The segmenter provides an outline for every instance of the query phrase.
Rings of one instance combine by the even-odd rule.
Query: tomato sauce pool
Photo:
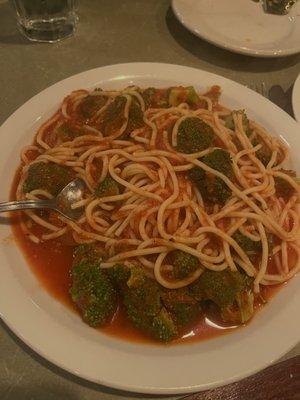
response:
[[[38,244],[34,243],[23,233],[20,223],[22,218],[20,214],[13,214],[11,219],[14,238],[21,249],[30,268],[41,284],[51,295],[74,312],[78,312],[69,295],[69,289],[71,284],[70,275],[70,270],[72,263],[72,255],[74,247],[66,244],[60,240],[52,240]],[[227,333],[237,328],[226,324],[212,313],[203,317],[191,326],[186,328],[181,334],[181,337],[171,343],[188,343],[195,340],[208,339]],[[100,329],[104,333],[126,340],[140,342],[156,343],[134,328],[128,320],[121,304],[110,324]],[[11,191],[11,199],[15,199],[16,188],[19,180],[19,174],[17,171]],[[270,298],[277,290],[277,288],[265,288],[263,295],[265,299]],[[257,309],[261,306],[257,303],[256,307]]]

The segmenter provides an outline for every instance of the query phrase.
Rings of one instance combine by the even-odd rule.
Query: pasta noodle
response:
[[[45,242],[71,234],[75,244],[95,242],[105,249],[106,258],[100,267],[109,268],[119,262],[140,263],[149,274],[163,286],[170,289],[181,288],[194,282],[205,269],[220,271],[229,268],[232,272],[241,269],[254,280],[254,291],[259,292],[261,285],[271,285],[288,280],[299,270],[299,215],[297,209],[300,193],[300,187],[291,175],[281,168],[288,160],[288,150],[279,140],[271,136],[257,122],[249,121],[250,135],[245,128],[244,113],[232,112],[218,103],[210,93],[199,96],[197,108],[183,101],[172,107],[148,107],[140,88],[132,87],[119,91],[81,90],[71,93],[63,102],[61,107],[37,132],[33,145],[25,147],[21,152],[22,170],[16,194],[17,199],[51,198],[52,194],[42,187],[24,192],[24,184],[33,165],[40,163],[61,165],[72,171],[72,175],[83,178],[88,188],[85,199],[73,206],[83,208],[84,214],[80,220],[73,222],[48,213],[44,215],[28,211],[23,226],[24,233],[35,243]],[[214,134],[213,143],[206,148],[188,152],[180,150],[179,130],[183,123],[193,117],[209,126]],[[211,181],[223,182],[231,194],[224,204],[207,204],[200,188],[189,179],[189,172],[195,168],[201,169]],[[168,255],[176,249],[192,255],[199,260],[199,268],[186,278],[174,280],[169,276],[172,269]],[[232,161],[233,177],[205,162],[205,158],[220,148],[227,151]],[[123,105],[120,123],[109,130],[105,123],[110,106],[117,100]],[[253,258],[235,238],[237,233],[261,245],[261,251]],[[129,131],[131,110],[135,104],[143,113],[141,126]],[[113,179],[119,189],[118,193],[98,194],[102,184],[108,177]],[[288,184],[292,194],[288,199],[277,194],[275,183],[279,178]],[[91,98],[99,102],[92,116],[82,119],[83,108]],[[263,162],[259,154],[266,147],[270,155],[268,162]],[[271,234],[274,241],[274,251],[270,246],[268,240]],[[230,128],[225,119],[231,116],[232,120]],[[291,261],[290,253],[294,254],[298,261]],[[68,123],[66,132],[61,131]]]

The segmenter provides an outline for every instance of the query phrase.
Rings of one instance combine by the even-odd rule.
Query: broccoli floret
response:
[[[191,87],[184,87],[180,86],[178,87],[174,87],[170,89],[169,98],[169,102],[170,106],[177,106],[182,103],[186,103],[190,105],[191,106],[197,105],[198,104],[200,100],[194,88],[195,87],[189,86]]]
[[[27,176],[23,185],[23,192],[26,193],[36,189],[42,189],[47,191],[55,196],[69,183],[76,177],[73,170],[67,167],[52,163],[37,162],[33,164],[29,167]]]
[[[131,105],[129,110],[128,121],[126,129],[124,133],[125,137],[129,135],[133,130],[141,128],[144,126],[143,113],[139,104],[134,101],[133,101]]]
[[[175,279],[181,279],[185,278],[194,272],[199,268],[199,259],[190,254],[182,251],[180,250],[175,250],[170,254],[170,258],[173,265],[173,269],[172,274]]]
[[[78,107],[79,114],[82,119],[88,120],[92,118],[99,109],[104,106],[107,100],[107,98],[106,97],[99,94],[100,95],[89,95],[87,96],[83,99]]]
[[[276,177],[274,178],[275,184],[275,188],[277,197],[281,197],[286,200],[287,200],[295,193],[295,189],[284,179],[280,177]],[[290,170],[280,170],[280,172],[282,172],[288,175],[293,178],[297,177],[296,176],[296,174],[294,171]]]
[[[120,189],[118,184],[109,174],[98,186],[95,190],[95,195],[100,198],[103,197],[114,196],[120,194]]]
[[[100,262],[101,262],[103,254],[103,250],[94,244],[82,244],[78,246],[77,246],[73,253],[73,264],[77,264],[83,261]]]
[[[164,305],[167,310],[173,317],[179,327],[182,327],[187,325],[194,321],[199,315],[201,312],[201,307],[199,301],[194,297],[190,293],[188,288],[183,288],[179,289],[174,289],[170,290],[166,289],[162,292],[162,300]]]
[[[106,273],[100,266],[101,259],[96,256],[97,250],[90,247],[83,248],[81,247],[75,252],[74,261],[71,272],[72,285],[70,291],[71,298],[80,311],[83,319],[87,324],[93,327],[104,325],[111,320],[117,308],[117,293]]]
[[[196,167],[189,170],[188,175],[190,179],[196,186],[200,192],[205,203],[210,204],[217,204],[224,205],[231,196],[232,192],[231,190],[222,179],[204,171],[203,169]],[[204,157],[201,161],[210,167],[226,175],[229,179],[233,179],[233,172],[231,160],[229,153],[222,149],[216,149],[211,153]]]
[[[145,108],[165,108],[169,107],[169,90],[167,89],[158,89],[150,87],[142,91],[142,96],[144,100],[145,104]]]
[[[272,152],[268,146],[261,140],[257,138],[255,138],[252,142],[253,147],[255,147],[260,144],[263,146],[255,153],[257,158],[261,161],[262,164],[266,167],[271,159],[272,155]]]
[[[214,132],[212,128],[202,120],[196,117],[188,117],[181,122],[178,128],[177,143],[177,151],[184,153],[193,153],[201,151],[206,149],[211,146],[214,138]]]
[[[144,277],[146,279],[141,279],[140,283],[135,285],[131,287],[128,287],[128,283],[124,295],[124,303],[126,307],[129,318],[130,318],[136,327],[142,322],[144,316],[149,317],[153,317],[158,314],[161,308],[160,291],[160,287],[156,282],[149,278]],[[137,313],[139,316],[137,320],[136,317]]]
[[[214,302],[220,309],[222,318],[226,321],[234,323],[243,323],[250,319],[253,313],[253,306],[254,298],[252,290],[252,279],[243,273],[237,272],[232,272],[228,270],[218,272],[207,270],[199,277],[198,286],[204,299]]]
[[[246,253],[251,254],[256,254],[261,252],[262,250],[262,246],[261,241],[254,241],[237,231],[238,232],[235,232],[232,238],[237,242],[237,243]]]
[[[115,269],[115,273],[122,282],[121,289],[123,298],[123,302],[126,309],[127,315],[130,320],[136,328],[142,330],[147,334],[152,337],[162,341],[167,341],[172,339],[177,335],[177,331],[175,323],[170,315],[163,309],[163,305],[161,299],[161,287],[157,282],[146,276],[143,270],[140,266],[128,266],[129,276],[124,286],[123,280],[125,277],[124,271],[121,272],[119,267]]]
[[[220,172],[227,176],[230,179],[232,179],[233,175],[232,163],[230,155],[226,150],[222,149],[215,149],[215,150],[204,157],[201,161],[203,161],[207,166]]]
[[[84,134],[84,130],[79,126],[69,121],[65,121],[57,130],[57,136],[63,141],[67,141],[74,140],[75,138],[80,136]]]
[[[248,118],[244,110],[235,110],[225,118],[225,126],[233,131],[235,128],[233,116],[235,114],[242,114],[242,122],[243,128],[247,136],[249,137],[252,132],[251,128],[250,130],[249,122]]]
[[[158,315],[155,316],[152,322],[152,327],[153,337],[158,340],[163,342],[167,342],[177,337],[178,335],[178,331],[176,326],[170,314],[163,308],[162,308]]]
[[[107,270],[107,272],[109,277],[115,286],[122,288],[126,285],[128,280],[129,280],[131,274],[129,268],[123,264],[117,264]]]
[[[126,98],[122,96],[117,96],[110,105],[109,104],[105,111],[102,119],[100,128],[104,136],[109,136],[113,134],[120,129],[125,120],[124,114],[124,110],[126,103]]]
[[[104,136],[108,136],[113,134],[120,129],[125,121],[124,113],[126,102],[126,98],[123,96],[117,96],[113,102],[108,106],[104,114],[101,125],[101,129]],[[133,99],[129,109],[128,119],[127,126],[124,133],[121,137],[126,137],[134,130],[140,128],[144,126],[143,113],[139,104]]]

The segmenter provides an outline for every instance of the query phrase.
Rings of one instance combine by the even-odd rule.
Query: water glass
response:
[[[74,33],[75,27],[78,20],[76,12],[76,0],[11,0],[16,10],[18,27],[22,34],[32,41],[49,42],[55,42],[70,36]]]

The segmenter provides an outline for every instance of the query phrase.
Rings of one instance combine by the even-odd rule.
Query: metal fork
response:
[[[263,96],[267,98],[269,98],[269,90],[268,90],[264,81],[263,81],[259,83],[254,83],[247,86],[250,88],[250,89],[255,91]]]
[[[291,89],[285,92],[281,86],[277,84],[267,88],[266,84],[263,81],[259,83],[248,84],[248,88],[255,91],[271,101],[281,108],[293,117],[294,115],[292,110],[291,97]]]

